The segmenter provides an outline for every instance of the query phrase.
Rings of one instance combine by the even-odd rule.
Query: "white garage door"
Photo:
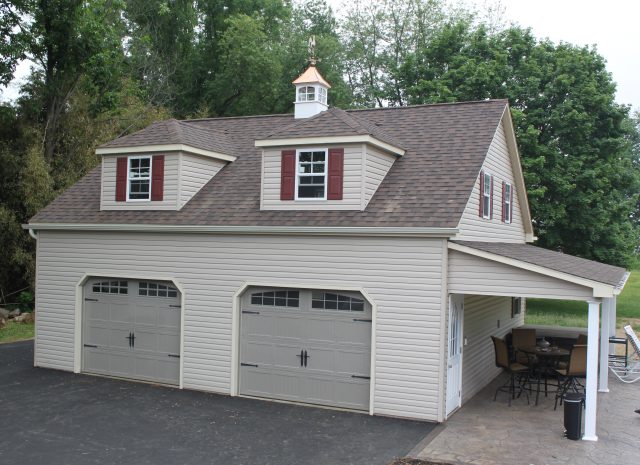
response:
[[[180,293],[171,283],[102,278],[89,280],[84,290],[83,331],[82,335],[83,343],[82,368],[86,372],[172,384],[179,384],[180,316]]]
[[[371,307],[360,293],[337,291],[293,290],[252,288],[242,297],[241,318],[240,377],[240,394],[362,410],[368,410],[370,390]]]

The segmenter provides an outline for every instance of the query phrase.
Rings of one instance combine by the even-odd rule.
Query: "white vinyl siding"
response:
[[[365,182],[364,199],[364,207],[366,207],[378,188],[384,178],[387,174],[396,159],[396,156],[388,154],[367,145],[366,150]]]
[[[503,123],[500,121],[481,170],[493,176],[493,219],[479,217],[480,185],[480,177],[478,176],[458,226],[460,232],[455,239],[482,241],[501,242],[525,242],[525,234],[517,189],[513,189],[512,222],[508,223],[502,222],[502,182],[504,181],[514,186],[515,181]]]
[[[505,297],[466,295],[464,299],[464,312],[463,335],[467,342],[463,349],[462,376],[462,402],[465,403],[497,376],[501,370],[495,366],[494,349],[490,336],[504,337],[512,328],[524,325],[524,312],[511,319],[511,297]],[[498,329],[498,320],[501,324]]]
[[[448,274],[449,278],[449,292],[461,294],[496,295],[554,299],[585,300],[593,299],[593,289],[589,288],[526,270],[479,257],[454,250],[449,250]]]
[[[179,210],[210,180],[226,165],[226,162],[206,157],[182,153],[181,155],[180,174],[179,172],[180,179]]]
[[[146,201],[142,200],[118,202],[115,200],[116,178],[116,165],[118,157],[127,157],[127,155],[102,155],[101,205],[101,210],[176,210],[178,194],[178,176],[179,154],[175,153],[164,154],[165,158],[164,167],[164,189],[162,201]]]
[[[360,210],[361,206],[363,145],[331,145],[322,148],[343,147],[344,153],[343,200],[324,200],[306,199],[298,201],[280,201],[281,177],[281,157],[282,149],[266,149],[263,153],[261,210],[300,210],[304,209],[321,210]]]
[[[399,238],[268,236],[240,236],[196,234],[104,233],[39,231],[36,288],[38,306],[36,366],[74,370],[74,314],[76,285],[84,274],[108,275],[129,274],[158,276],[159,272],[176,279],[184,290],[184,387],[228,394],[231,382],[232,296],[247,282],[271,282],[275,286],[326,285],[326,289],[363,288],[377,305],[376,323],[374,413],[379,414],[437,421],[442,397],[441,386],[442,269],[444,242],[439,239]]]

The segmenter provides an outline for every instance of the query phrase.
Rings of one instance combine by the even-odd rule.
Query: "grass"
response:
[[[549,325],[571,327],[587,327],[587,306],[586,302],[537,299],[527,299],[525,323],[530,324]],[[621,327],[630,322],[636,331],[640,330],[640,269],[633,271],[622,293],[617,298],[617,326]]]
[[[15,323],[11,320],[7,322],[7,326],[1,329],[0,330],[0,343],[6,343],[29,339],[32,339],[34,336],[34,323]]]

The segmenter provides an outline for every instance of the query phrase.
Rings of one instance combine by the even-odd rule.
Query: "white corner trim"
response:
[[[395,237],[399,236],[420,237],[452,237],[460,231],[456,228],[400,227],[321,227],[299,226],[213,226],[179,225],[131,224],[54,223],[36,223],[32,224],[24,224],[22,229],[43,230],[102,231],[177,233],[239,234],[262,235],[280,235],[295,234],[312,235],[367,236]]]
[[[314,137],[291,138],[285,139],[263,139],[255,141],[255,147],[279,147],[292,146],[315,145],[336,144],[359,143],[366,143],[398,156],[403,156],[406,152],[404,149],[382,141],[370,135],[356,135],[352,136],[336,136]]]
[[[96,155],[103,155],[128,154],[158,152],[169,152],[178,151],[195,154],[231,162],[238,158],[235,156],[208,150],[196,148],[185,144],[165,144],[163,145],[154,145],[127,147],[105,147],[96,149]]]
[[[511,266],[547,276],[564,281],[569,282],[593,289],[593,296],[597,298],[606,297],[613,297],[615,288],[613,286],[551,269],[519,260],[506,257],[459,244],[448,242],[448,249],[455,250],[464,253]]]
[[[371,358],[370,375],[370,395],[369,414],[374,416],[375,408],[376,344],[377,310],[377,303],[363,287],[353,286],[345,286],[339,282],[326,282],[321,285],[315,285],[307,283],[293,282],[287,280],[283,281],[244,281],[233,295],[232,316],[232,342],[230,396],[239,396],[239,373],[240,323],[241,298],[245,291],[250,287],[276,287],[300,289],[329,289],[343,291],[359,292],[368,301],[372,308]]]
[[[75,319],[74,324],[74,373],[81,373],[82,369],[82,319],[84,300],[84,287],[87,281],[91,278],[118,278],[138,280],[163,281],[172,282],[181,293],[180,350],[179,373],[179,388],[183,390],[184,366],[184,336],[185,302],[186,298],[184,288],[181,282],[174,277],[158,275],[152,275],[141,273],[133,273],[114,270],[101,270],[100,272],[94,273],[84,273],[76,285]]]

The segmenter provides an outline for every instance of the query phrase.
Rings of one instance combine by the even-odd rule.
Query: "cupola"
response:
[[[295,110],[294,115],[295,119],[308,118],[316,115],[328,109],[327,100],[328,90],[331,86],[322,76],[316,67],[316,64],[318,60],[315,56],[315,37],[312,36],[309,40],[309,66],[298,78],[293,81],[296,89]]]

